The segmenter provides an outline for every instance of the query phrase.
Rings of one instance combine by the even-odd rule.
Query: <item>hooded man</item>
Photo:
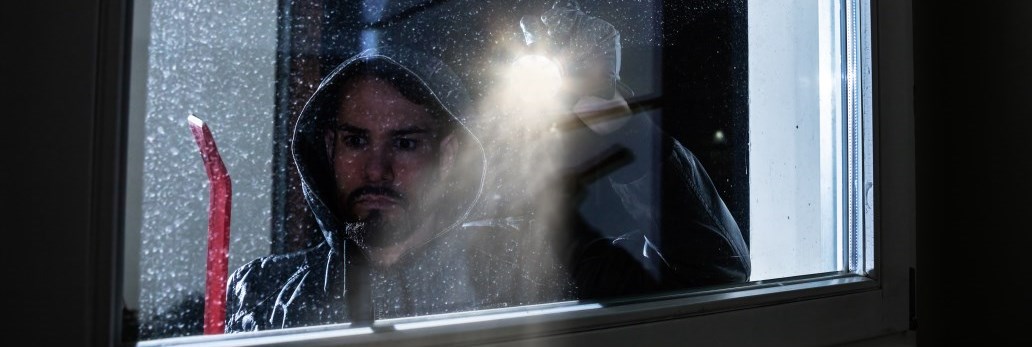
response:
[[[551,113],[531,113],[533,117],[551,120],[540,124],[549,130],[537,130],[540,150],[527,156],[534,165],[536,175],[548,177],[538,189],[529,193],[529,212],[516,210],[537,220],[539,227],[559,233],[554,243],[561,244],[563,261],[574,282],[578,299],[607,299],[719,285],[739,284],[750,281],[751,262],[744,236],[699,159],[688,149],[653,123],[649,111],[632,111],[625,98],[635,94],[620,79],[621,57],[620,32],[609,22],[583,12],[575,0],[560,0],[539,16],[525,16],[520,22],[528,53],[547,56],[559,66],[563,81]],[[527,185],[525,177],[518,177],[515,192]],[[549,171],[540,167],[551,158],[555,166]],[[494,167],[514,161],[504,155]],[[676,110],[662,110],[674,115]],[[675,91],[665,97],[676,97]]]
[[[558,268],[527,234],[462,226],[482,194],[486,157],[478,139],[467,126],[471,102],[459,79],[443,62],[422,53],[395,46],[364,51],[344,62],[326,76],[301,112],[293,136],[292,153],[300,175],[305,199],[326,241],[311,248],[293,254],[265,256],[247,263],[232,274],[228,286],[226,332],[237,332],[337,323],[367,324],[378,319],[423,315],[552,301],[567,297],[563,276]]]

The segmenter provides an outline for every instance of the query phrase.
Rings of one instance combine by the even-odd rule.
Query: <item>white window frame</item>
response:
[[[875,185],[863,194],[874,194],[869,242],[865,246],[874,260],[870,271],[813,275],[744,286],[705,291],[659,300],[651,300],[611,307],[544,314],[529,314],[535,308],[554,311],[562,304],[544,305],[494,319],[486,319],[407,330],[395,330],[396,324],[376,325],[374,334],[368,334],[369,329],[343,329],[338,325],[273,331],[255,334],[200,336],[164,340],[160,343],[191,345],[400,345],[411,346],[464,344],[518,345],[529,344],[611,346],[638,345],[692,345],[749,346],[759,345],[828,346],[906,332],[913,323],[912,270],[915,264],[915,188],[911,1],[861,0],[858,15],[862,23],[860,52],[862,84],[859,94],[871,151],[870,161]],[[95,290],[88,294],[96,301],[92,324],[93,340],[107,346],[120,344],[121,295],[120,250],[122,206],[120,174],[125,150],[124,136],[98,137],[94,152],[95,197],[90,228],[96,239],[87,246],[96,261],[82,266],[94,272]],[[111,131],[120,136],[126,121],[125,56],[103,57],[98,63],[98,107],[95,136]],[[122,53],[130,49],[126,36],[131,3],[123,0],[103,3],[99,48]]]

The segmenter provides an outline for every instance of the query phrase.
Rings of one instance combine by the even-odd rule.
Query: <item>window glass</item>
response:
[[[614,303],[631,298],[755,284],[787,277],[847,270],[851,230],[849,193],[858,177],[850,176],[849,88],[842,2],[713,0],[688,1],[386,1],[149,1],[134,3],[124,289],[132,330],[140,341],[340,323],[364,324],[382,320],[560,302]]]

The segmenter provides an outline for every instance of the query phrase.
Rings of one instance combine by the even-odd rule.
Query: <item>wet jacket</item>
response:
[[[290,254],[265,256],[243,265],[230,276],[227,297],[227,332],[250,331],[432,314],[519,305],[559,300],[570,297],[566,278],[555,263],[546,262],[541,243],[516,230],[462,225],[481,198],[486,158],[479,141],[466,125],[470,111],[470,100],[458,77],[441,62],[424,54],[395,47],[367,50],[342,63],[325,77],[300,113],[292,141],[292,154],[297,165],[305,198],[325,241],[309,249]],[[322,137],[326,125],[335,115],[325,110],[338,102],[338,89],[344,80],[361,71],[383,73],[415,86],[458,124],[455,131],[462,132],[466,149],[458,160],[464,176],[447,183],[449,194],[434,207],[446,210],[440,229],[428,244],[411,252],[389,268],[377,268],[364,265],[355,244],[346,238],[347,223],[336,217],[333,178]]]

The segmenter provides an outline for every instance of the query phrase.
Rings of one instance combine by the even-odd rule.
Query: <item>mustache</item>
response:
[[[392,198],[402,203],[406,202],[404,195],[397,191],[389,187],[377,186],[364,186],[356,189],[347,195],[346,201],[349,206],[355,204],[359,198],[368,195],[380,195]]]

